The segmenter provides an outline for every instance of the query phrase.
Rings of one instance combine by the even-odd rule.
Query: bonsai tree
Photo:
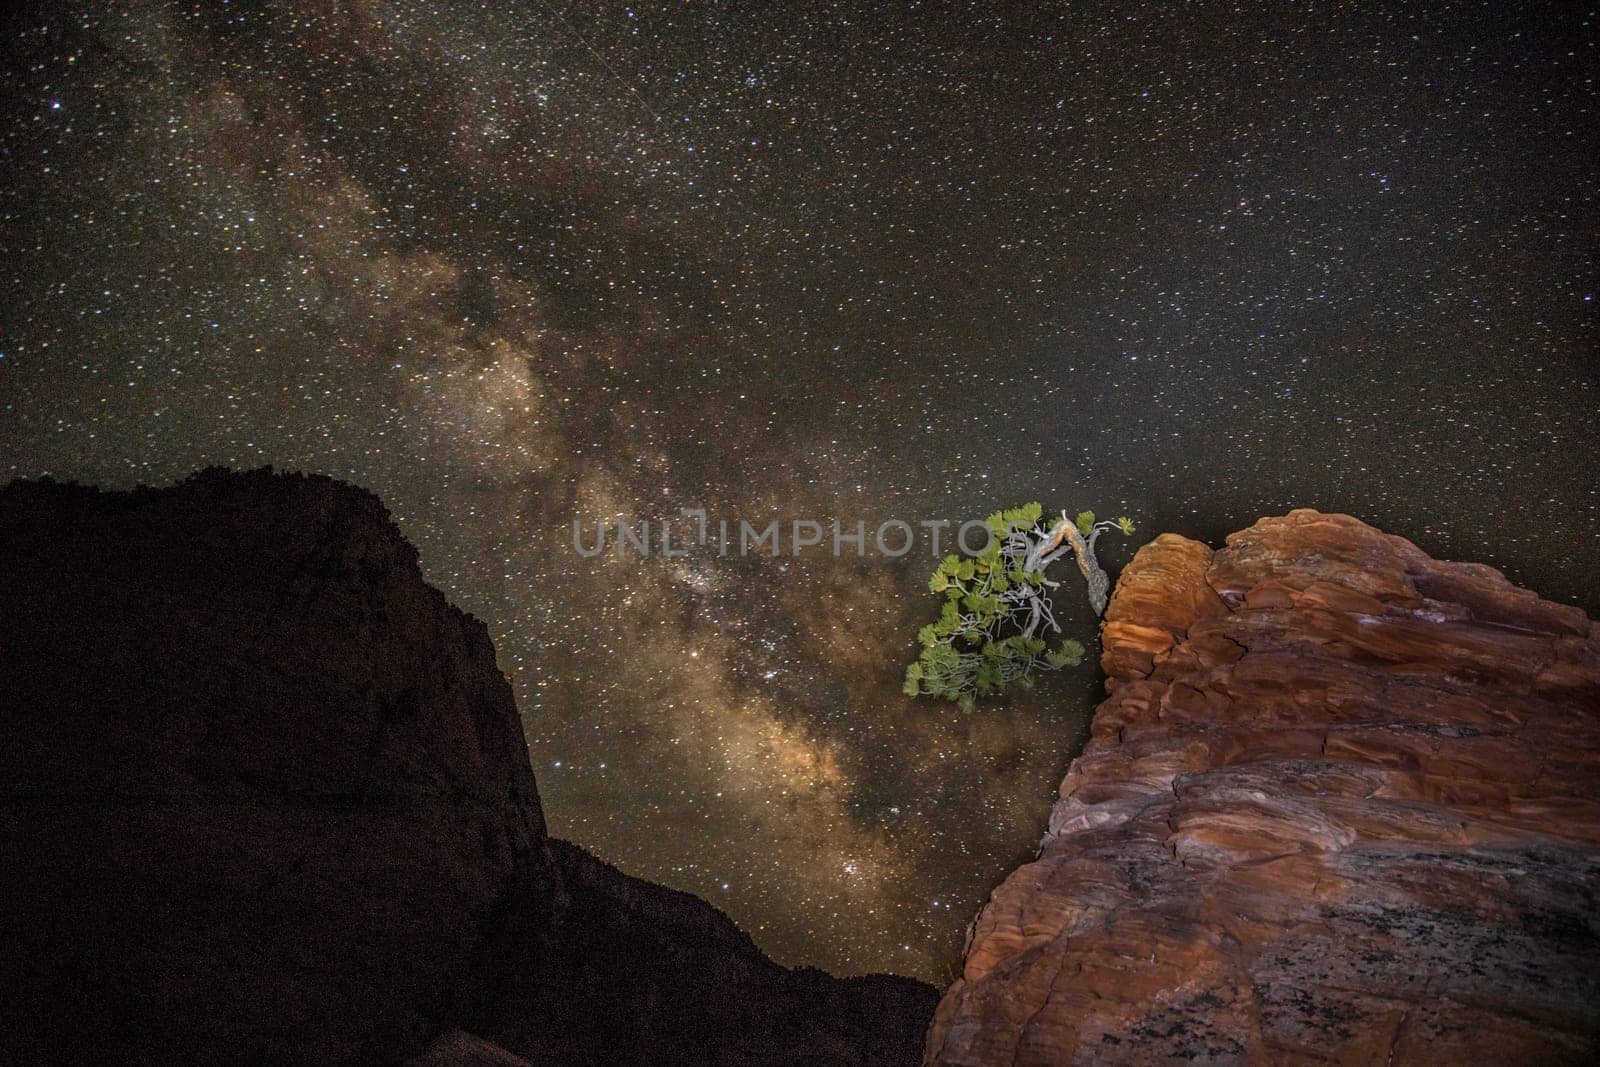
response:
[[[1091,511],[1045,523],[1039,502],[989,515],[986,521],[992,536],[986,549],[974,557],[945,556],[929,580],[929,591],[944,596],[939,619],[918,631],[922,653],[905,671],[905,694],[945,697],[970,712],[978,698],[1003,692],[1013,686],[1032,689],[1035,673],[1080,664],[1085,650],[1080,642],[1066,638],[1052,648],[1045,634],[1060,634],[1050,594],[1061,585],[1046,575],[1051,565],[1070,552],[1086,582],[1089,601],[1097,616],[1105,611],[1109,580],[1094,556],[1097,540],[1109,528],[1131,535],[1134,524],[1126,517],[1099,523]]]

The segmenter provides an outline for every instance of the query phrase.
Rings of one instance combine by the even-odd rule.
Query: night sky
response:
[[[1093,661],[973,715],[898,692],[916,627],[932,619],[927,545],[899,560],[807,550],[797,558],[581,558],[572,548],[572,520],[670,518],[686,506],[735,520],[960,520],[1026,501],[1133,516],[1140,531],[1102,550],[1113,572],[1141,540],[1167,529],[1210,540],[1295,505],[1350,512],[1449,558],[1489,561],[1546,595],[1600,613],[1597,338],[1600,261],[1596,14],[1592,7],[1351,5],[1307,10],[1043,5],[379,3],[349,0],[297,6],[63,3],[8,16],[0,198],[0,477],[51,475],[107,485],[165,484],[210,464],[323,471],[377,491],[451,600],[486,620],[515,689],[551,828],[632,873],[707,897],[782,962],[952,978],[964,926],[1004,871],[1030,857],[1100,687]],[[1077,605],[1071,632],[1088,640],[1093,620]]]

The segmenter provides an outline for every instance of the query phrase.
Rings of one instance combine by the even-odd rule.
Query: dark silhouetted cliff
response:
[[[49,482],[15,483],[0,492],[0,694],[0,1063],[279,1062],[876,1064],[915,1062],[937,992],[919,982],[886,976],[845,979],[774,965],[725,916],[699,899],[625,876],[573,846],[548,839],[516,709],[485,629],[422,580],[415,555],[371,494],[322,477],[209,471],[169,489],[113,493]]]

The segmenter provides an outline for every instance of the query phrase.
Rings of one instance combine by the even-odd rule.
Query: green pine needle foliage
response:
[[[1086,651],[1080,642],[1066,638],[1053,646],[1041,633],[1054,627],[1048,588],[1042,571],[1025,569],[1031,548],[1051,531],[1038,501],[989,515],[986,522],[994,536],[986,552],[971,557],[945,556],[928,580],[928,591],[941,597],[939,617],[919,630],[920,657],[906,667],[903,691],[908,696],[929,696],[954,701],[965,711],[973,710],[978,699],[1033,687],[1038,673],[1080,665]],[[1096,526],[1093,511],[1084,511],[1074,520],[1080,534],[1087,538]],[[1114,524],[1124,535],[1132,533],[1133,523],[1124,516]]]

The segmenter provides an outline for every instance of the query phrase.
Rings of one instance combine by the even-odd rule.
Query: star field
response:
[[[377,491],[450,599],[487,621],[518,698],[550,827],[626,870],[712,900],[781,962],[952,978],[964,926],[1003,872],[1029,858],[1099,691],[1091,665],[1052,677],[1038,693],[971,715],[899,695],[901,669],[928,608],[925,546],[906,557],[579,557],[571,522],[658,520],[701,507],[714,519],[960,520],[1025,501],[1134,516],[1142,538],[1169,529],[1209,540],[1296,505],[1353,513],[1446,558],[1484,560],[1547,596],[1599,610],[1600,483],[1592,456],[1597,420],[1597,21],[1586,6],[1176,9],[1160,6],[580,4],[576,3],[63,4],[8,17],[0,223],[0,473],[162,485],[210,463],[326,471]],[[1134,545],[1113,543],[1104,560],[1115,571]]]

